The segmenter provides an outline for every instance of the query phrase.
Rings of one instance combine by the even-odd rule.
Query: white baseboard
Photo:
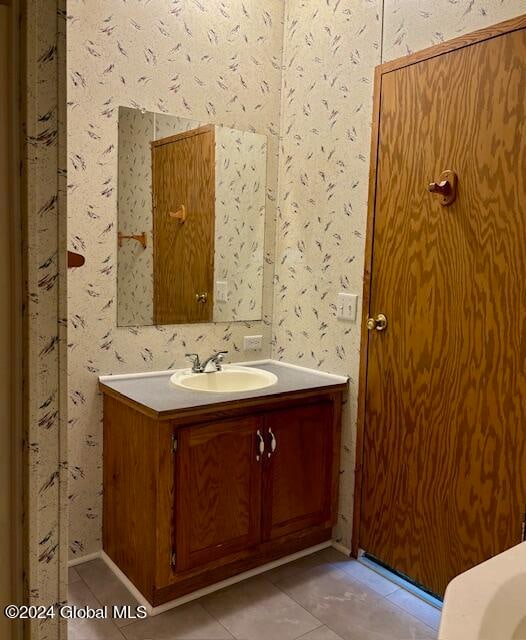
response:
[[[100,557],[108,567],[121,582],[127,588],[137,601],[139,605],[145,606],[148,616],[158,615],[154,611],[155,608],[151,605],[135,586],[119,568],[104,551],[100,551]]]
[[[101,558],[102,551],[99,551],[77,558],[70,559],[68,562],[68,567],[72,567],[89,562],[93,560]]]
[[[351,550],[343,545],[333,540],[331,546],[335,549],[348,557],[352,556],[351,555]]]
[[[102,559],[115,575],[131,593],[136,599],[140,605],[144,606],[149,616],[155,616],[181,605],[242,581],[321,550],[338,544],[329,540],[324,542],[244,572],[208,586],[153,608],[150,604],[127,577],[111,559],[102,551],[70,561],[68,566],[75,566],[98,558]],[[345,549],[342,545],[338,545],[338,550]]]

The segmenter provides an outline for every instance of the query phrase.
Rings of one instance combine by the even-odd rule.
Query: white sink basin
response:
[[[270,372],[256,368],[232,365],[224,365],[222,371],[209,373],[194,373],[189,370],[179,371],[171,376],[170,381],[174,386],[197,391],[225,393],[240,392],[262,389],[271,386],[277,382],[277,376]]]

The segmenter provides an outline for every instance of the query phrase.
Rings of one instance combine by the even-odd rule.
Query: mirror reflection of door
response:
[[[213,308],[215,185],[215,138],[213,125],[208,125],[152,142],[153,252],[154,286],[154,324],[192,323],[212,321]]]
[[[127,107],[119,107],[118,131],[117,310],[117,326],[170,325],[203,322],[257,321],[262,319],[267,169],[267,137],[261,134],[193,120],[166,113],[155,113]],[[182,220],[183,207],[187,220]]]

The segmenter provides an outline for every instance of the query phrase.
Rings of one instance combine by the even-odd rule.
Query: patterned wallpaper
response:
[[[117,221],[118,233],[129,236],[146,233],[146,248],[133,239],[123,239],[118,247],[117,276],[117,325],[123,326],[151,325],[153,321],[153,234],[152,205],[152,176],[150,143],[154,138],[154,114],[124,107],[119,108],[118,132],[118,216]]]
[[[472,31],[489,26],[526,13],[526,0],[385,0],[384,7],[383,61],[391,60]]]
[[[102,410],[96,379],[99,374],[160,369],[185,366],[184,353],[190,350],[206,354],[215,349],[228,349],[232,360],[244,360],[270,356],[274,229],[280,101],[283,4],[280,0],[224,0],[216,2],[117,0],[68,0],[68,236],[70,248],[86,255],[86,267],[69,272],[69,366],[69,464],[70,556],[78,557],[101,549]],[[118,106],[122,105],[181,116],[267,135],[269,149],[265,251],[263,318],[262,322],[158,327],[116,328],[116,242]],[[256,333],[264,335],[264,349],[259,353],[241,351],[243,335]]]
[[[265,136],[223,127],[216,127],[216,204],[214,272],[215,288],[213,318],[218,322],[240,319],[244,320],[261,318],[263,284],[264,252],[266,167],[267,159],[267,141]],[[226,301],[220,301],[217,292],[218,281],[227,283]]]
[[[154,113],[155,139],[159,139],[173,135],[199,127],[204,123],[179,117],[170,114]]]

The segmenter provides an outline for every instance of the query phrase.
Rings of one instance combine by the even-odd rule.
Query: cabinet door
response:
[[[334,442],[334,411],[332,402],[322,402],[301,407],[273,412],[266,416],[264,422],[264,434],[266,443],[263,524],[264,539],[269,540],[313,526],[320,525],[330,526],[334,493],[333,470],[335,462],[333,458]],[[272,441],[276,447],[272,453]]]
[[[176,516],[175,529],[177,570],[184,570],[203,565],[258,544],[261,537],[261,495],[262,461],[259,455],[260,422],[257,418],[246,417],[180,429],[178,435],[178,446],[176,462]]]

